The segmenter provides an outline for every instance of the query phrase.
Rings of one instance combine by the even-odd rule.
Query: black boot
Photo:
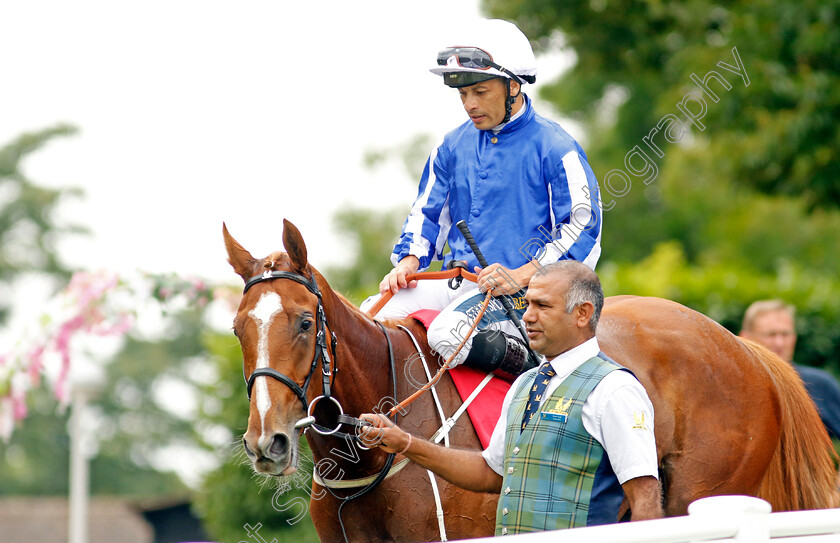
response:
[[[475,334],[470,352],[464,362],[468,366],[487,372],[492,372],[506,380],[512,381],[520,374],[538,365],[538,361],[529,355],[529,351],[521,339],[498,331],[488,330],[481,330]]]

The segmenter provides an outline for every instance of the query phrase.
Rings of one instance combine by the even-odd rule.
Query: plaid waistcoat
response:
[[[621,367],[601,353],[583,363],[566,378],[542,405],[538,413],[520,434],[520,428],[531,385],[538,368],[529,370],[528,376],[522,380],[509,407],[505,436],[505,460],[502,490],[497,508],[496,535],[533,532],[583,526],[587,525],[595,475],[603,460],[607,465],[601,467],[615,482],[607,482],[621,491],[603,448],[585,429],[582,422],[582,406],[587,397],[604,376]],[[607,492],[616,493],[614,487]]]

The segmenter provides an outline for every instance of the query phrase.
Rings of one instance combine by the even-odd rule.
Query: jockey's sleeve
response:
[[[565,154],[554,172],[548,171],[546,182],[550,204],[552,230],[550,236],[546,236],[544,245],[531,254],[543,265],[563,259],[575,259],[594,269],[601,252],[602,209],[597,181],[582,150],[572,150]]]
[[[419,271],[426,270],[433,260],[443,258],[443,251],[451,225],[449,206],[450,177],[444,170],[445,156],[446,150],[441,141],[432,152],[425,165],[419,186],[418,195],[403,226],[401,235],[391,255],[391,262],[395,265],[404,257],[410,255],[416,256],[420,262]]]

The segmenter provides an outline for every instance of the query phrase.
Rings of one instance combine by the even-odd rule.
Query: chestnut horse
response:
[[[607,299],[597,333],[603,352],[633,371],[647,389],[655,410],[655,429],[666,515],[684,515],[690,502],[710,495],[741,494],[765,498],[776,511],[838,507],[831,443],[812,403],[794,369],[765,349],[738,338],[710,319],[677,303],[661,299],[621,296]],[[437,360],[427,346],[424,328],[412,318],[378,324],[332,290],[323,276],[308,263],[305,243],[298,229],[284,220],[283,242],[286,251],[255,259],[222,228],[230,264],[247,285],[233,324],[241,344],[250,400],[250,413],[243,447],[258,474],[292,476],[300,465],[298,425],[311,402],[335,409],[313,414],[331,432],[338,417],[338,404],[349,415],[386,410],[416,390],[420,369],[410,331],[417,339],[427,360]],[[305,432],[321,477],[335,480],[378,479],[378,485],[349,489],[326,489],[313,481],[310,515],[322,541],[427,541],[441,538],[429,474],[414,463],[399,463],[379,450],[357,450],[350,434]],[[496,495],[467,492],[438,478],[447,537],[454,539],[492,535],[494,527]],[[410,405],[397,424],[414,435],[429,438],[441,426],[430,393]],[[452,447],[481,448],[468,417],[461,417],[449,434]],[[462,403],[448,374],[435,387],[447,417]]]

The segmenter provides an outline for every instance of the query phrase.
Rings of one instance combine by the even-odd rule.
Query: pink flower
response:
[[[32,386],[34,387],[38,385],[40,381],[41,373],[43,366],[43,354],[45,349],[45,345],[41,343],[36,345],[30,352],[28,356],[29,364],[27,369],[30,377]]]

